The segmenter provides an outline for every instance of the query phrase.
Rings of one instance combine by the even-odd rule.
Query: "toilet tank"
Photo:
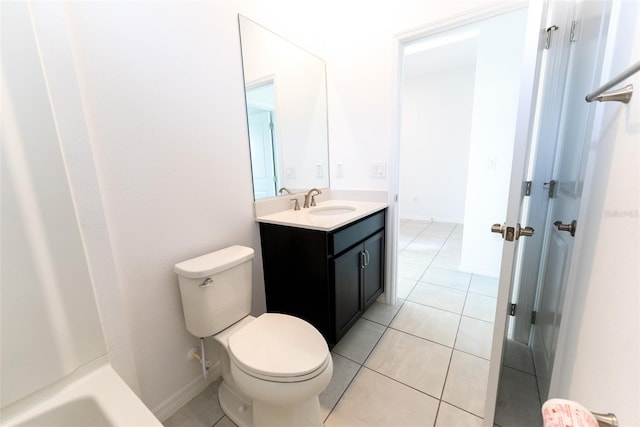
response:
[[[235,323],[249,314],[251,309],[252,289],[252,260],[254,252],[252,248],[241,246],[232,246],[208,254],[179,263],[174,266],[174,271],[178,276],[181,296],[187,330],[192,334],[198,337],[206,337],[214,335]]]

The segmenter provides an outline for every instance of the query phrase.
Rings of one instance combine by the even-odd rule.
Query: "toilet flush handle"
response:
[[[210,286],[214,283],[212,278],[207,278],[198,286],[201,288],[205,288]]]

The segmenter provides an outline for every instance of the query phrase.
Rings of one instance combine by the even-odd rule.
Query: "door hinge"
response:
[[[531,324],[535,324],[536,322],[536,313],[537,315],[536,311],[532,311],[531,316]]]
[[[557,181],[553,180],[544,183],[544,188],[547,189],[548,189],[548,197],[551,198],[555,197]]]
[[[530,196],[531,194],[532,185],[532,181],[525,181],[524,186],[524,196]]]
[[[551,45],[551,32],[554,31],[558,30],[558,26],[554,25],[552,25],[546,29],[546,36],[545,49],[549,49]]]
[[[509,315],[511,316],[515,316],[516,309],[516,305],[517,304],[513,303],[511,305],[510,303],[510,308]]]
[[[571,43],[575,43],[576,41],[576,29],[577,21],[572,21],[570,31],[570,35],[569,42]]]

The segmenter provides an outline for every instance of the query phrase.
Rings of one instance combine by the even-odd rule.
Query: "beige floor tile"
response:
[[[498,278],[491,277],[478,275],[474,274],[471,279],[469,290],[470,293],[478,294],[496,298],[498,289]]]
[[[463,409],[480,417],[484,417],[484,408],[487,385],[489,366],[489,361],[484,359],[454,350],[447,377],[443,394],[442,400],[455,406]]]
[[[433,307],[456,313],[462,313],[466,296],[466,292],[441,286],[428,284],[419,282],[407,298],[408,300]]]
[[[208,427],[221,420],[225,416],[218,402],[218,389],[222,379],[219,378],[181,408],[177,411],[162,424],[166,427]]]
[[[483,419],[460,409],[446,403],[447,402],[441,402],[435,427],[483,427]]]
[[[367,310],[362,317],[369,320],[388,326],[401,308],[405,300],[398,299],[395,305],[393,305],[380,302],[374,302]]]
[[[237,425],[230,420],[227,416],[224,416],[221,420],[214,424],[213,427],[237,427]]]
[[[347,391],[325,423],[325,427],[356,427],[361,426],[365,427],[409,426],[413,427],[424,426],[433,426],[438,405],[437,400],[420,392],[366,368],[362,368]]]
[[[365,363],[365,366],[373,370],[439,399],[441,395],[452,351],[450,348],[389,328]]]
[[[421,282],[425,283],[434,284],[451,288],[467,292],[471,278],[471,274],[457,271],[434,268],[428,268],[420,280]]]
[[[432,228],[433,225],[424,230],[419,236],[421,237],[434,238],[440,238],[445,239],[449,237],[452,231],[453,230],[445,229]]]
[[[408,248],[401,251],[398,255],[398,260],[404,262],[415,264],[422,265],[426,267],[431,263],[435,256],[438,250],[434,250],[432,254],[427,252],[413,251]]]
[[[333,352],[343,356],[356,362],[362,364],[368,356],[384,332],[386,327],[377,323],[360,318],[347,333],[336,345],[333,349]]]
[[[461,248],[450,246],[443,246],[438,253],[438,255],[442,255],[450,257],[455,257],[458,259],[460,259],[462,251]]]
[[[397,298],[405,300],[412,291],[417,283],[417,279],[409,279],[398,277],[397,280],[397,286],[396,293]]]
[[[420,253],[433,258],[437,255],[441,245],[435,245],[431,243],[427,243],[413,239],[404,249],[404,251],[408,251]]]
[[[460,262],[461,256],[452,256],[440,254],[435,257],[431,264],[431,266],[438,268],[448,269],[455,270],[460,267]]]
[[[323,420],[326,419],[330,412],[335,406],[338,401],[359,370],[361,365],[335,353],[332,353],[333,363],[333,373],[331,381],[324,391],[319,395],[319,399]]]
[[[464,316],[462,316],[455,344],[455,349],[486,359],[490,359],[493,333],[493,323],[488,322]]]
[[[535,375],[535,371],[533,361],[531,348],[525,344],[509,339],[504,342],[504,348],[503,365],[534,375]]]
[[[440,250],[447,241],[447,238],[443,237],[433,236],[426,236],[422,234],[416,236],[413,241],[420,244],[424,245],[424,248],[427,249]]]
[[[540,426],[543,424],[541,412],[541,405],[535,376],[503,366],[500,381],[496,406],[495,423],[504,426],[521,425],[526,426]]]
[[[428,225],[427,229],[432,229],[452,231],[460,224],[452,222],[447,222],[433,221]]]
[[[398,260],[398,277],[415,280],[418,280],[424,273],[428,265],[429,264],[416,264],[408,262],[402,260]]]
[[[407,300],[391,324],[392,328],[447,346],[452,347],[454,343],[461,315],[431,307],[426,306],[408,301]]]
[[[494,322],[496,306],[496,298],[468,293],[463,311],[463,315],[490,322]]]

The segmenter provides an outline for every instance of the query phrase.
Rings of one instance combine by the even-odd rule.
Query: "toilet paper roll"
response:
[[[590,411],[577,402],[563,399],[549,399],[542,405],[543,427],[599,427],[597,420]]]

